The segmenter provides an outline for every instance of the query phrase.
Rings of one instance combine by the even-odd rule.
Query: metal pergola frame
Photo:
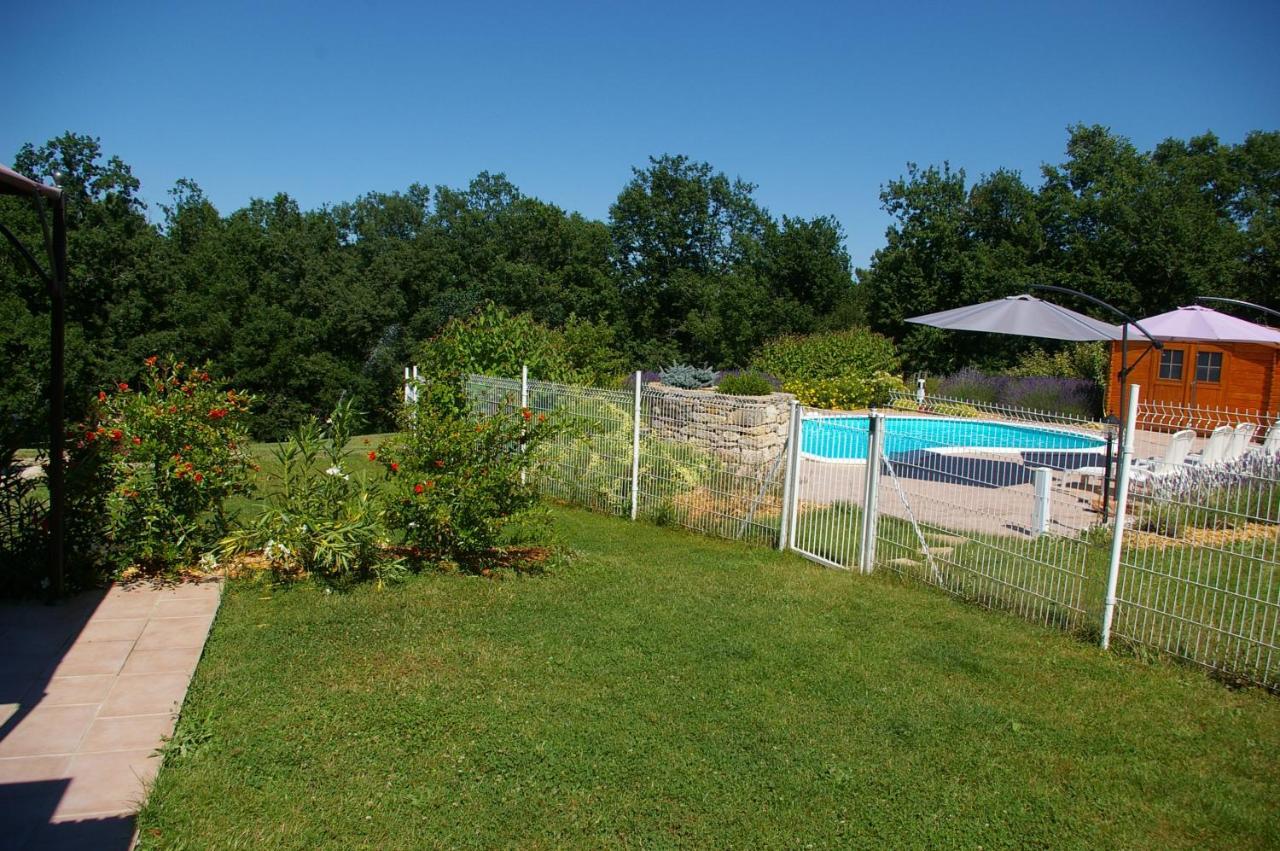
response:
[[[67,233],[65,196],[61,189],[35,181],[0,165],[0,194],[31,198],[40,218],[45,250],[50,268],[46,271],[27,247],[0,221],[0,233],[44,283],[51,302],[49,410],[49,456],[47,478],[50,497],[49,526],[49,569],[53,596],[61,596],[65,589],[64,554],[65,508],[66,503],[64,443],[65,437],[65,373],[64,352],[65,330],[65,296],[67,281]]]

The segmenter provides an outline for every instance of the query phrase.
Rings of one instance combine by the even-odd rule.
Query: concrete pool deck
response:
[[[160,766],[157,750],[170,735],[220,601],[221,582],[210,580],[167,587],[138,584],[87,592],[51,606],[38,603],[0,605],[0,733],[0,849],[129,849],[134,837],[134,818]]]

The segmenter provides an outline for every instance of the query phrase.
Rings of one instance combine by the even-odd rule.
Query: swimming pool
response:
[[[1004,453],[1031,451],[1091,452],[1105,448],[1105,439],[1056,428],[1018,425],[986,420],[899,416],[885,416],[884,450],[888,456],[922,450],[944,453],[971,450]],[[864,416],[832,416],[807,419],[802,424],[801,452],[808,457],[836,461],[866,461],[868,418]]]

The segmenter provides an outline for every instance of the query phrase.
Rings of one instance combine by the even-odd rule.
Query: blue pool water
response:
[[[1092,451],[1105,447],[1105,439],[1061,430],[988,421],[929,417],[889,416],[883,420],[885,431],[885,452],[890,456],[922,450],[946,450],[979,449],[990,451]],[[866,460],[868,418],[863,415],[810,418],[804,422],[801,443],[802,453],[831,460]]]

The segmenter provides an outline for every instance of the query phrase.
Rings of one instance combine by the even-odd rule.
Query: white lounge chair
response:
[[[1260,448],[1253,450],[1264,455],[1280,455],[1280,421],[1276,421],[1269,429]]]
[[[1195,437],[1195,430],[1187,429],[1173,434],[1162,456],[1158,459],[1153,457],[1134,461],[1131,469],[1132,481],[1140,483],[1184,472],[1186,460]],[[1082,483],[1085,478],[1104,476],[1105,470],[1102,466],[1076,468],[1073,472],[1080,475]]]
[[[1250,448],[1253,436],[1257,429],[1257,424],[1250,422],[1239,423],[1235,428],[1231,442],[1223,460],[1232,461],[1243,457]]]
[[[1133,481],[1142,482],[1182,473],[1187,469],[1186,462],[1195,438],[1195,430],[1187,429],[1175,433],[1170,440],[1161,459],[1143,459],[1135,461],[1131,469]]]
[[[1235,429],[1227,425],[1216,427],[1201,453],[1187,455],[1186,463],[1195,465],[1206,466],[1217,464],[1224,460],[1234,438]]]

